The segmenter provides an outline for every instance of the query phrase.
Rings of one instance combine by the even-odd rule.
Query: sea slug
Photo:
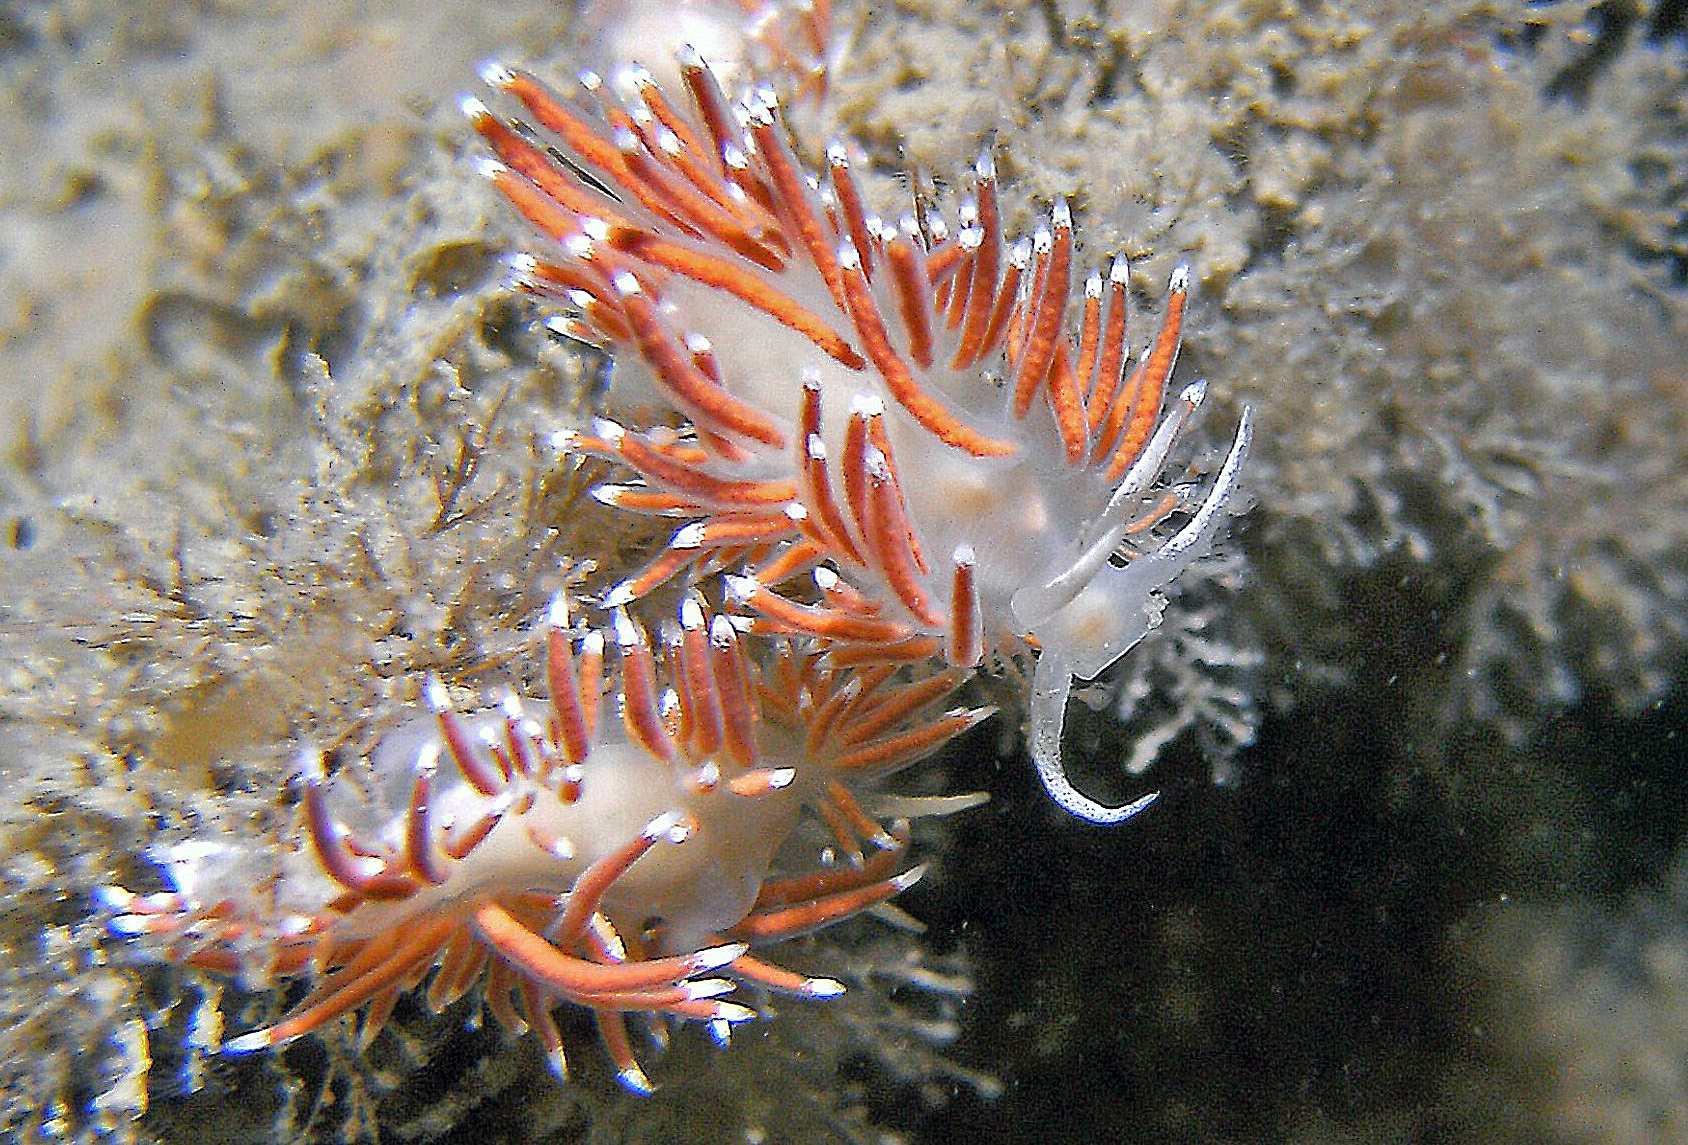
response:
[[[1061,735],[1072,677],[1094,678],[1158,624],[1164,587],[1206,553],[1228,517],[1251,434],[1248,410],[1209,487],[1170,473],[1174,445],[1207,393],[1200,381],[1167,396],[1191,279],[1186,267],[1173,272],[1161,325],[1137,355],[1126,348],[1128,273],[1123,259],[1085,281],[1076,342],[1066,324],[1076,245],[1070,208],[1060,200],[1029,240],[1004,241],[993,160],[981,158],[952,227],[928,204],[893,225],[866,212],[846,144],[828,147],[824,180],[801,167],[768,87],[733,105],[698,52],[683,50],[678,64],[688,111],[639,66],[605,77],[584,71],[576,98],[562,99],[532,75],[494,64],[484,72],[505,114],[472,97],[464,109],[495,155],[483,169],[541,238],[517,263],[520,283],[572,312],[560,330],[614,351],[617,375],[649,383],[688,423],[639,433],[611,421],[558,439],[567,449],[614,459],[637,477],[596,491],[611,506],[685,521],[650,565],[609,592],[606,604],[630,604],[669,579],[725,571],[727,601],[758,614],[753,631],[805,634],[825,642],[839,662],[918,662],[938,653],[961,669],[1033,648],[1030,750],[1044,784],[1061,807],[1094,822],[1120,822],[1154,797],[1109,808],[1075,790],[1061,764]]]
[[[907,824],[880,825],[855,796],[985,718],[989,709],[934,710],[955,687],[957,672],[909,678],[892,668],[831,668],[813,651],[782,641],[763,666],[748,656],[736,624],[688,596],[658,651],[626,612],[616,612],[610,633],[572,630],[561,601],[553,605],[546,632],[547,703],[532,710],[512,696],[493,708],[459,713],[436,680],[426,690],[430,710],[392,729],[362,765],[369,779],[326,778],[317,756],[305,755],[297,843],[279,856],[242,841],[196,839],[151,851],[174,890],[144,895],[110,886],[102,893],[113,933],[150,942],[168,961],[218,972],[321,976],[307,997],[274,1025],[228,1040],[226,1053],[281,1045],[361,1008],[365,1040],[381,1029],[397,997],[434,971],[425,999],[437,1012],[485,978],[488,1007],[507,1029],[534,1029],[559,1076],[566,1073],[563,1038],[553,1012],[562,1001],[589,1008],[625,1087],[648,1092],[624,1018],[639,1011],[705,1022],[718,1039],[755,1012],[723,997],[742,982],[814,998],[840,993],[837,980],[798,974],[753,957],[749,948],[825,926],[888,899],[919,878],[921,867],[905,868]],[[806,808],[827,824],[839,862],[800,874],[774,871]]]

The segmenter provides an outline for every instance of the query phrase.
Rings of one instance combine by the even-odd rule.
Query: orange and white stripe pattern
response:
[[[728,572],[727,599],[757,613],[756,632],[802,634],[824,642],[838,662],[917,662],[937,653],[959,668],[1028,646],[1039,649],[1045,702],[1034,704],[1034,757],[1052,793],[1073,812],[1104,822],[1124,816],[1081,797],[1059,771],[1059,725],[1072,675],[1095,676],[1158,621],[1161,589],[1204,553],[1225,519],[1249,436],[1248,415],[1209,490],[1166,473],[1178,435],[1207,395],[1201,382],[1168,395],[1191,284],[1187,267],[1174,271],[1159,327],[1136,354],[1127,344],[1128,272],[1123,259],[1084,281],[1075,338],[1067,328],[1077,249],[1070,209],[1060,201],[1028,240],[1004,239],[994,164],[981,158],[954,228],[928,208],[892,226],[868,214],[845,145],[829,147],[824,178],[803,170],[766,88],[733,106],[700,56],[681,55],[682,99],[671,98],[640,68],[606,79],[586,72],[577,98],[563,99],[532,75],[495,65],[484,72],[506,114],[470,98],[464,109],[495,155],[483,169],[542,239],[516,261],[521,285],[568,308],[560,330],[613,351],[618,371],[644,371],[688,425],[639,432],[609,420],[556,437],[562,450],[613,459],[638,478],[596,490],[609,505],[687,521],[648,565],[608,592],[607,605],[630,604],[672,577]]]
[[[642,1013],[703,1022],[720,1038],[755,1012],[725,997],[742,982],[818,999],[843,990],[835,979],[801,975],[755,958],[748,950],[854,916],[911,886],[923,869],[906,867],[907,825],[881,826],[853,794],[908,765],[989,715],[988,709],[937,710],[957,682],[953,673],[909,681],[885,669],[842,671],[786,644],[765,669],[752,662],[733,622],[688,597],[660,650],[624,612],[608,631],[574,631],[559,601],[546,628],[546,674],[552,695],[539,715],[513,699],[474,714],[457,712],[436,680],[426,690],[430,713],[398,731],[373,759],[378,790],[408,779],[408,800],[359,830],[344,821],[355,807],[311,756],[304,760],[298,850],[280,867],[286,886],[253,887],[247,876],[251,857],[234,844],[190,843],[155,851],[175,890],[146,896],[106,887],[113,933],[149,940],[168,961],[214,971],[320,976],[308,996],[277,1023],[226,1042],[227,1053],[282,1045],[357,1010],[366,1041],[382,1028],[398,997],[432,973],[425,999],[438,1012],[484,979],[488,1006],[506,1029],[535,1031],[559,1076],[567,1074],[562,1034],[552,1012],[564,1002],[590,1010],[623,1084],[636,1092],[651,1087],[634,1054],[627,1018]],[[806,873],[775,875],[773,863],[806,807],[824,823],[845,863]],[[694,890],[700,878],[718,883],[701,899]],[[276,902],[317,904],[278,912]]]

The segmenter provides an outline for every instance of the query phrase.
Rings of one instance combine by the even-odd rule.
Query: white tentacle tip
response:
[[[567,1082],[569,1078],[566,1055],[561,1046],[546,1052],[547,1065],[554,1076],[561,1082]]]
[[[922,863],[888,880],[893,889],[893,894],[900,893],[910,888],[920,881],[928,871],[930,865]]]
[[[112,935],[123,938],[134,938],[148,933],[152,930],[151,919],[155,916],[122,914],[110,919],[105,926]]]
[[[617,1071],[617,1080],[624,1088],[638,1096],[648,1096],[654,1093],[654,1087],[645,1074],[636,1064],[632,1064]]]
[[[709,636],[712,647],[722,650],[732,649],[737,643],[737,631],[730,618],[724,615],[716,615],[710,621]]]
[[[620,610],[635,599],[635,587],[631,580],[621,582],[614,586],[605,594],[600,602],[602,608]]]
[[[883,417],[885,413],[885,400],[876,393],[854,393],[849,401],[849,411],[853,417],[858,414],[862,417]]]
[[[651,820],[640,834],[644,839],[652,841],[665,837],[672,843],[682,843],[692,836],[694,824],[686,813],[678,810],[672,810]]]
[[[629,615],[624,608],[617,606],[612,614],[612,626],[616,642],[623,649],[638,647],[645,644],[645,639],[642,631]]]
[[[448,691],[438,676],[430,674],[425,681],[423,690],[425,703],[434,714],[441,714],[451,711],[452,707]]]
[[[698,1001],[715,999],[731,993],[736,989],[737,984],[733,980],[718,978],[701,978],[690,980],[681,984],[681,989],[687,1000]]]
[[[284,938],[295,938],[310,932],[315,923],[315,919],[304,915],[295,914],[285,916],[278,921],[276,928],[278,935]]]
[[[1231,453],[1239,457],[1246,452],[1252,437],[1254,417],[1254,408],[1250,405],[1244,405],[1239,416],[1237,431]]]
[[[226,1055],[236,1056],[256,1052],[270,1047],[275,1044],[270,1030],[264,1029],[235,1037],[224,1042],[220,1051]]]
[[[533,841],[544,853],[561,862],[570,862],[577,857],[578,852],[573,840],[566,836],[544,837],[532,835]]]
[[[708,973],[727,966],[749,951],[748,943],[727,943],[718,946],[703,949],[691,956],[692,973],[697,974]]]
[[[515,74],[511,68],[496,60],[488,60],[480,65],[478,73],[482,81],[491,87],[504,88],[515,80]]]
[[[119,912],[127,911],[136,898],[135,894],[122,887],[114,885],[105,885],[94,888],[93,895],[95,903],[100,909]]]
[[[753,598],[761,587],[760,583],[752,577],[726,574],[723,579],[727,602],[733,605],[743,605]]]
[[[758,1017],[757,1012],[745,1006],[728,1002],[716,1002],[712,1021],[722,1021],[733,1024],[751,1021]]]
[[[429,738],[417,752],[412,764],[412,772],[417,778],[431,779],[437,774],[439,759],[443,747],[437,739]]]

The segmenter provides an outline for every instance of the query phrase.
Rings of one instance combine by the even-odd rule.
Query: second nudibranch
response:
[[[826,926],[883,902],[915,882],[922,868],[905,869],[907,826],[882,827],[855,797],[986,717],[987,709],[934,711],[959,681],[955,671],[910,680],[883,668],[838,669],[787,643],[763,666],[749,660],[733,622],[688,598],[660,651],[625,613],[616,613],[610,636],[619,664],[605,665],[605,632],[572,632],[559,602],[547,630],[547,702],[531,714],[512,697],[499,707],[460,714],[436,680],[427,689],[428,711],[387,732],[365,763],[366,781],[325,775],[319,759],[306,754],[298,836],[281,847],[206,837],[151,850],[173,890],[143,895],[113,886],[102,891],[113,933],[152,945],[158,958],[201,969],[259,977],[320,975],[302,1001],[272,1026],[233,1037],[222,1048],[236,1053],[282,1045],[360,1009],[365,1040],[382,1028],[398,997],[432,973],[425,999],[437,1012],[485,977],[487,1005],[506,1029],[537,1033],[557,1074],[566,1073],[562,1032],[552,1013],[564,1002],[590,1010],[625,1087],[643,1093],[651,1088],[634,1055],[626,1018],[650,1015],[707,1022],[718,1039],[755,1012],[725,997],[741,982],[818,999],[843,991],[837,980],[798,974],[754,957],[749,948]],[[805,809],[826,823],[839,862],[794,876],[774,873]]]
[[[993,161],[981,158],[952,226],[930,209],[891,225],[866,212],[844,144],[829,147],[824,179],[802,169],[766,88],[732,105],[696,52],[679,57],[687,112],[638,67],[617,74],[613,98],[601,76],[585,72],[577,98],[561,99],[531,75],[493,66],[484,74],[513,114],[501,117],[473,98],[464,107],[497,156],[485,171],[545,240],[517,261],[521,283],[571,310],[564,332],[613,350],[618,376],[643,375],[690,424],[639,432],[609,421],[559,439],[565,448],[615,459],[639,479],[598,489],[599,499],[628,510],[685,519],[664,553],[611,592],[608,604],[632,602],[673,576],[725,570],[728,599],[759,614],[759,630],[812,634],[846,661],[917,661],[939,651],[958,668],[1029,646],[1037,651],[1030,703],[1031,753],[1045,786],[1062,807],[1093,822],[1120,822],[1154,797],[1110,808],[1076,791],[1061,765],[1061,736],[1072,677],[1094,678],[1159,623],[1163,589],[1208,551],[1229,516],[1251,431],[1248,410],[1208,490],[1173,474],[1173,447],[1206,395],[1203,382],[1169,390],[1191,278],[1185,266],[1173,273],[1159,330],[1134,354],[1127,345],[1128,272],[1123,259],[1084,281],[1076,339],[1067,328],[1075,252],[1072,215],[1061,201],[1029,239],[1004,240]]]

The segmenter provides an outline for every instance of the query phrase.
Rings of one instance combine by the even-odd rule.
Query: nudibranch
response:
[[[1120,822],[1154,797],[1110,808],[1076,791],[1061,765],[1061,735],[1072,677],[1094,678],[1158,624],[1164,587],[1206,553],[1229,515],[1251,431],[1247,409],[1209,487],[1169,472],[1176,440],[1206,396],[1201,381],[1168,395],[1191,278],[1185,266],[1172,273],[1164,317],[1139,354],[1127,350],[1128,271],[1123,259],[1085,280],[1075,341],[1066,324],[1076,247],[1070,208],[1059,200],[1030,239],[1004,240],[993,159],[981,158],[953,226],[930,208],[890,225],[865,210],[847,145],[828,147],[824,179],[804,171],[767,87],[732,105],[697,51],[679,56],[686,109],[637,66],[606,79],[584,72],[576,98],[562,99],[531,74],[493,65],[483,73],[505,115],[470,97],[464,109],[493,152],[483,169],[542,239],[516,262],[521,284],[572,312],[559,329],[613,351],[618,375],[642,375],[688,423],[639,433],[612,422],[561,439],[568,448],[620,462],[637,480],[599,488],[599,499],[631,511],[682,519],[665,552],[610,593],[608,603],[630,603],[670,577],[726,570],[729,600],[758,614],[757,630],[811,634],[848,662],[920,660],[938,651],[961,668],[1030,646],[1037,652],[1029,707],[1032,757],[1049,792],[1068,811],[1097,822]]]
[[[639,1013],[705,1022],[719,1040],[754,1011],[724,997],[741,982],[817,999],[843,991],[837,980],[797,974],[751,955],[750,948],[825,926],[884,902],[917,880],[921,867],[905,868],[907,825],[881,826],[854,794],[925,755],[989,714],[985,709],[937,710],[960,678],[954,671],[913,678],[888,666],[838,669],[786,640],[762,668],[747,655],[735,622],[688,597],[657,651],[636,621],[617,611],[611,631],[573,631],[556,603],[545,635],[549,699],[541,712],[510,698],[487,710],[457,712],[437,680],[426,689],[430,710],[388,732],[370,754],[362,798],[344,772],[329,780],[314,757],[304,761],[298,845],[279,858],[250,844],[198,840],[153,849],[174,890],[142,895],[112,886],[102,893],[114,934],[150,940],[163,958],[195,968],[270,976],[320,975],[307,997],[274,1025],[228,1040],[226,1053],[282,1045],[360,1008],[365,1040],[382,1028],[397,998],[433,971],[425,1001],[437,1012],[485,978],[487,1004],[504,1027],[536,1032],[556,1073],[565,1075],[564,1041],[553,1011],[564,1001],[590,1010],[624,1086],[638,1092],[651,1087],[634,1054],[626,1018]],[[784,874],[778,856],[807,808],[826,824],[842,862]]]

